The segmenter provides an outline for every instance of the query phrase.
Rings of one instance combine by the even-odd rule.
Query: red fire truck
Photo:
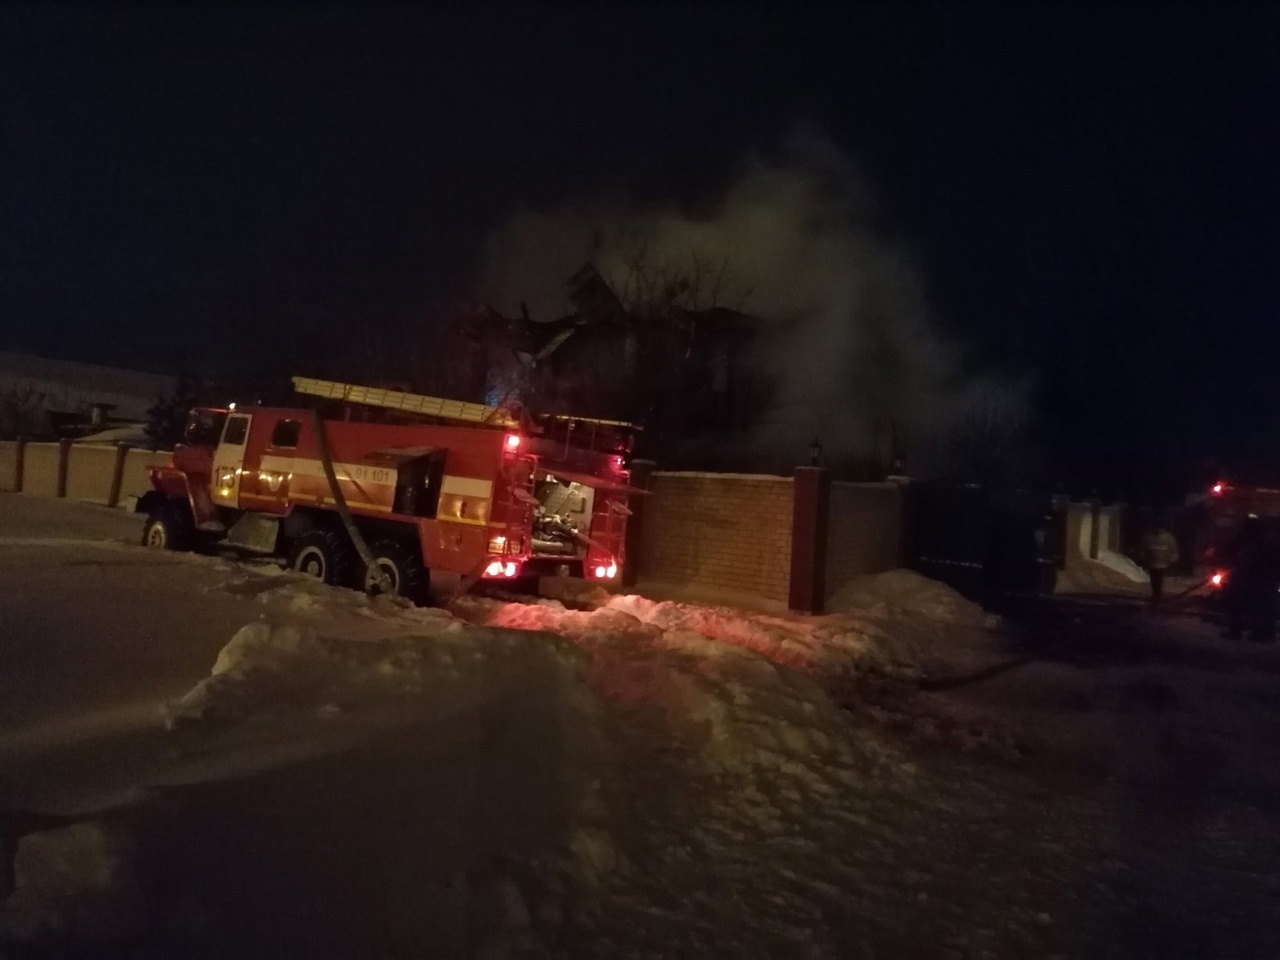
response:
[[[1232,548],[1246,519],[1257,518],[1268,524],[1280,523],[1280,489],[1221,480],[1214,483],[1202,494],[1192,498],[1189,506],[1199,513],[1194,529],[1196,557],[1214,595],[1225,588],[1231,575]]]
[[[312,399],[312,408],[199,408],[190,413],[183,444],[177,446],[169,465],[151,470],[152,488],[135,507],[148,515],[142,542],[156,548],[187,549],[204,540],[286,558],[290,566],[330,583],[398,593],[418,603],[427,602],[431,571],[459,574],[467,585],[482,580],[508,582],[558,574],[615,582],[623,563],[629,496],[645,493],[630,486],[627,463],[637,429],[626,423],[565,416],[534,417],[517,411],[407,393],[297,377],[294,391]]]

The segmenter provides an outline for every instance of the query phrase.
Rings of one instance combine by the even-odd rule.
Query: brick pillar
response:
[[[23,486],[25,467],[25,458],[26,446],[28,441],[24,438],[18,438],[16,442],[15,451],[15,459],[13,485],[13,492],[22,492]]]
[[[831,478],[828,469],[816,467],[796,467],[794,475],[794,489],[789,604],[791,610],[810,613],[822,613],[825,597],[826,552]]]
[[[65,499],[67,487],[67,478],[69,462],[69,456],[72,443],[71,439],[61,439],[59,443],[59,448],[56,479],[56,497]]]
[[[621,586],[629,588],[636,584],[639,574],[640,547],[645,513],[648,496],[636,496],[629,499],[629,504],[632,514],[628,521],[625,542],[625,558],[621,579]],[[634,460],[630,466],[630,485],[642,489],[650,489],[651,476],[656,466],[656,462],[645,460]]]
[[[107,501],[107,505],[114,508],[118,506],[122,487],[123,475],[127,458],[130,448],[127,444],[121,444],[116,447],[112,478]]]

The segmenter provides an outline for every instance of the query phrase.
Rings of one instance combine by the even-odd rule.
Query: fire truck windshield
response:
[[[193,410],[189,415],[184,435],[184,442],[189,445],[198,446],[214,447],[218,444],[228,414],[224,411],[202,410]]]

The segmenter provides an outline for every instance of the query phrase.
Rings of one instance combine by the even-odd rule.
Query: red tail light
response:
[[[484,576],[494,578],[515,578],[520,573],[520,562],[512,560],[492,559],[485,568]]]

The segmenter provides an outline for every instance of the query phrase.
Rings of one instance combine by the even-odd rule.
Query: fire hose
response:
[[[355,523],[338,480],[331,456],[323,420],[318,410],[312,412],[322,466],[338,513],[349,537],[366,569],[365,592],[391,593],[393,584],[389,575],[377,565],[371,551]]]
[[[1066,649],[1072,644],[1072,640],[1060,640],[1050,644],[1034,653],[1012,658],[971,673],[953,677],[923,678],[917,684],[919,689],[932,692],[955,689],[985,680],[1037,661],[1045,659]],[[1185,599],[1197,590],[1209,585],[1211,579],[1207,578],[1190,587],[1172,595],[1162,602],[1162,607]],[[1114,617],[1113,623],[1121,623],[1141,616],[1149,610],[1145,604],[1118,612]]]

